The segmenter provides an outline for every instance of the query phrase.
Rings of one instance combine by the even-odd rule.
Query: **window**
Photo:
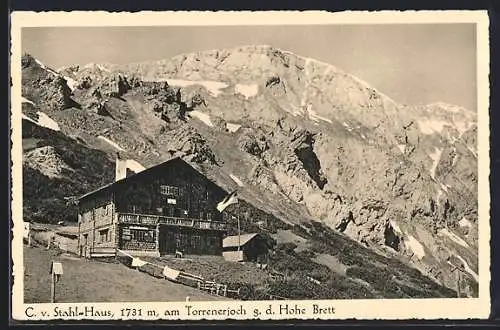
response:
[[[104,229],[99,231],[100,243],[107,242],[110,240],[109,229]]]
[[[207,245],[212,248],[217,247],[219,241],[217,236],[209,235],[207,238]]]
[[[183,193],[183,189],[178,187],[165,185],[160,185],[160,194],[170,196],[181,196]]]
[[[202,246],[201,241],[201,236],[199,235],[193,235],[191,238],[191,248],[195,251],[201,251]]]
[[[135,240],[140,241],[144,241],[146,231],[140,230],[132,230],[132,238]]]
[[[134,230],[131,230],[131,235],[133,240],[144,242],[154,242],[156,234],[154,230],[132,229]]]
[[[190,235],[189,235],[185,233],[181,233],[180,235],[181,247],[186,248],[188,248],[190,244]]]
[[[211,212],[207,212],[206,216],[207,214],[207,220],[210,220],[208,221],[212,220],[212,213]]]

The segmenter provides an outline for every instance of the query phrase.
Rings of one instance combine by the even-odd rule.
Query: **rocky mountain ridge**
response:
[[[23,104],[23,112],[34,120],[34,108],[47,114],[60,125],[62,134],[110,155],[118,151],[146,166],[154,165],[174,155],[180,155],[200,168],[209,177],[228,190],[238,189],[243,198],[289,225],[318,221],[384,255],[409,258],[407,262],[440,283],[454,288],[454,277],[448,273],[450,259],[470,269],[470,292],[477,272],[477,159],[475,113],[458,107],[439,103],[426,106],[403,106],[361,81],[330,65],[267,46],[246,46],[225,50],[218,50],[182,55],[169,60],[120,66],[95,64],[83,67],[64,68],[55,73],[46,69],[30,56],[23,57],[23,96],[30,101]],[[25,168],[40,170],[32,162],[40,159],[25,153]]]

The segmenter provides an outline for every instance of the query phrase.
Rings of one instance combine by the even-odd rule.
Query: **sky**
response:
[[[427,104],[435,102],[444,102],[462,106],[475,111],[477,102],[476,73],[476,32],[474,24],[390,24],[368,25],[323,25],[258,26],[201,26],[109,27],[50,27],[22,28],[22,49],[54,69],[68,65],[95,63],[112,63],[119,64],[168,58],[183,53],[253,44],[264,44],[329,63],[367,82],[396,101],[403,104]]]

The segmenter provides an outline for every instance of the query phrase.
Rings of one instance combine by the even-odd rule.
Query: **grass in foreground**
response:
[[[63,254],[53,250],[46,250],[42,247],[28,247],[24,246],[24,303],[45,303],[50,302],[50,288],[51,278],[49,272],[51,260],[60,261],[63,266],[64,274],[57,284],[56,291],[56,302],[114,302],[185,301],[187,295],[192,301],[229,300],[226,298],[207,294],[199,290],[152,277],[147,274],[128,268],[120,264],[109,263],[80,259]]]

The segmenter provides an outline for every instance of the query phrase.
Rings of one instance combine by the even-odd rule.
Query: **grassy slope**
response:
[[[24,290],[26,303],[41,303],[50,302],[50,275],[48,271],[51,260],[63,262],[64,274],[57,285],[56,302],[131,302],[164,301],[184,301],[188,295],[193,301],[222,300],[227,300],[227,298],[206,294],[198,290],[164,280],[154,278],[144,273],[127,268],[120,264],[107,263],[94,261],[79,260],[75,258],[67,258],[53,250],[46,250],[41,247],[24,247]]]

